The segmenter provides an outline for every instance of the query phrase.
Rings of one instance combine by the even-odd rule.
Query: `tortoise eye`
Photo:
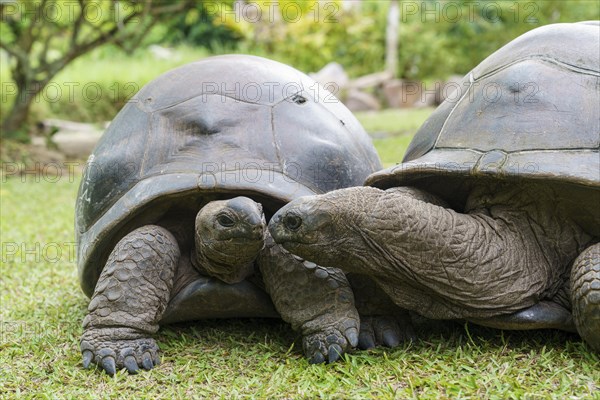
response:
[[[297,231],[300,227],[302,224],[302,219],[298,216],[291,214],[289,214],[284,217],[283,223],[289,230],[293,231]]]
[[[235,221],[232,218],[225,214],[222,214],[217,217],[217,221],[221,226],[226,227],[232,227],[235,225]]]

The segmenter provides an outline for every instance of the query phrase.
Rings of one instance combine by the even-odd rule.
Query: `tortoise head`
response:
[[[197,214],[195,224],[195,250],[198,266],[204,272],[227,283],[233,283],[240,282],[252,273],[254,265],[254,261],[263,247],[266,223],[261,205],[246,197],[236,197],[231,199],[208,202]]]
[[[333,191],[320,195],[299,197],[280,209],[271,219],[268,227],[273,239],[287,250],[296,255],[325,267],[335,267],[340,268],[342,264],[347,272],[357,272],[352,269],[357,260],[364,260],[366,255],[374,253],[370,248],[367,239],[367,233],[378,229],[378,225],[381,221],[370,217],[384,191],[369,187],[354,187]]]

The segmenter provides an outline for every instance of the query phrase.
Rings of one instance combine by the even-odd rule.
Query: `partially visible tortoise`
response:
[[[492,54],[464,78],[460,98],[445,101],[421,127],[410,145],[403,163],[371,175],[366,182],[370,187],[344,189],[317,196],[296,199],[273,216],[269,228],[276,242],[299,256],[324,266],[340,265],[344,271],[369,274],[398,305],[435,319],[466,319],[489,326],[507,329],[554,328],[578,332],[594,351],[600,351],[600,23],[599,22],[547,25],[526,33]]]
[[[159,361],[157,345],[151,336],[162,324],[206,318],[248,317],[282,317],[303,333],[304,351],[312,362],[333,361],[343,352],[357,344],[359,337],[359,319],[348,283],[342,271],[309,265],[310,269],[272,241],[266,230],[266,220],[288,201],[303,195],[317,194],[343,187],[362,184],[367,176],[381,167],[371,140],[351,113],[338,101],[304,74],[285,65],[258,57],[237,55],[214,57],[180,67],[161,76],[143,88],[116,117],[89,158],[77,198],[76,219],[79,277],[84,293],[91,298],[81,343],[84,365],[98,364],[110,374],[123,367],[132,372],[151,368]]]

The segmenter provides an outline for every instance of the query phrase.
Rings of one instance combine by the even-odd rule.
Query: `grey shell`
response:
[[[418,131],[408,149],[402,164],[374,173],[366,180],[366,184],[384,188],[402,185],[424,186],[441,195],[458,207],[464,202],[462,185],[472,184],[481,179],[528,180],[557,185],[570,212],[592,235],[600,236],[600,64],[600,23],[595,21],[581,23],[548,25],[533,30],[512,41],[491,55],[464,77],[457,92],[440,105]]]
[[[247,195],[268,204],[274,210],[298,196],[318,194],[344,187],[361,185],[367,176],[380,168],[380,162],[371,140],[349,110],[332,95],[307,76],[284,64],[254,56],[230,55],[209,58],[180,67],[162,75],[141,89],[116,116],[89,158],[79,190],[76,206],[76,229],[79,277],[84,293],[91,296],[107,257],[118,240],[135,228],[158,221],[177,207],[198,209],[209,200],[236,195]]]

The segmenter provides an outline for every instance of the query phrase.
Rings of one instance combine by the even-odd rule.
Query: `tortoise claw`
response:
[[[346,329],[344,334],[334,328],[330,328],[305,336],[303,340],[303,344],[304,352],[309,359],[309,363],[313,364],[327,362],[332,363],[340,359],[343,354],[354,347],[359,342],[357,328],[351,327]]]
[[[383,345],[388,347],[393,348],[399,345],[400,343],[400,339],[398,333],[395,331],[389,330],[387,330],[383,332],[382,337],[382,341]]]
[[[85,350],[82,352],[83,362],[83,366],[85,369],[89,368],[92,360],[93,360],[94,356],[93,352],[89,350]]]
[[[323,354],[321,352],[317,351],[316,351],[309,360],[309,363],[312,364],[319,364],[325,362],[325,358]]]
[[[134,356],[128,355],[130,356],[125,357],[124,362],[123,361],[124,366],[130,374],[135,374],[139,371],[139,367],[136,360]]]
[[[338,360],[341,356],[343,352],[342,347],[337,344],[333,344],[329,347],[328,356],[328,363],[332,363]]]
[[[392,348],[397,346],[401,343],[400,336],[400,329],[396,321],[391,318],[381,317],[374,320],[375,331],[378,336],[378,342],[385,346]]]
[[[346,337],[348,340],[351,347],[353,348],[357,346],[359,342],[359,337],[358,330],[355,328],[348,328],[345,333]]]
[[[159,353],[154,351],[152,359],[154,364],[154,366],[156,366],[160,365],[161,362]]]
[[[135,334],[131,332],[107,331],[93,330],[86,330],[81,341],[81,348],[84,368],[88,368],[94,363],[98,365],[110,375],[115,375],[116,371],[125,368],[129,373],[133,374],[138,373],[140,369],[149,370],[159,364],[160,359],[158,347],[154,339],[146,338],[130,339]],[[106,340],[107,337],[112,337],[120,335],[128,338],[126,339],[118,339]]]
[[[105,370],[108,375],[113,376],[115,375],[116,371],[115,359],[111,356],[107,356],[102,359],[101,364],[102,368]]]
[[[367,350],[376,347],[375,339],[374,336],[373,332],[365,331],[364,332],[361,328],[361,334],[360,332],[358,346],[361,350]]]
[[[142,366],[145,370],[149,370],[153,368],[153,362],[150,353],[146,352],[142,354]]]

